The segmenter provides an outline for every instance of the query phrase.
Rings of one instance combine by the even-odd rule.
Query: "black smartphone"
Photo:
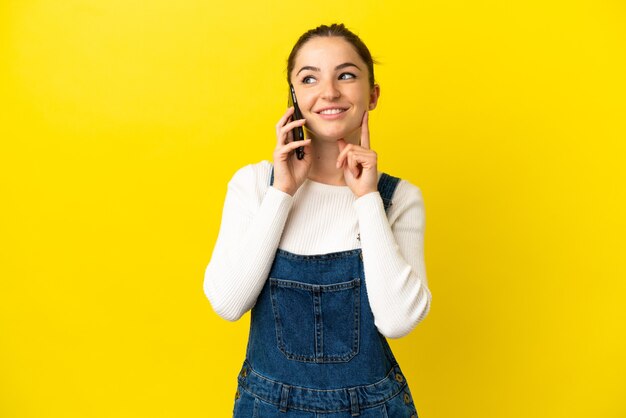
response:
[[[294,108],[293,121],[303,119],[296,97],[294,87],[290,83],[289,88],[288,105],[289,107],[293,106]],[[293,129],[292,132],[294,140],[296,141],[305,139],[304,134],[304,129],[300,126]],[[304,148],[299,146],[296,150],[296,155],[299,160],[304,159]]]

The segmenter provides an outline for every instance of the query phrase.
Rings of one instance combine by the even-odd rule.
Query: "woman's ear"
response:
[[[378,100],[380,96],[380,86],[376,83],[372,89],[371,89],[369,105],[369,110],[373,110],[376,108]]]

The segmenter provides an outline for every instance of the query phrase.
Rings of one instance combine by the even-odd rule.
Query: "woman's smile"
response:
[[[342,107],[338,107],[327,107],[320,110],[313,112],[318,114],[322,119],[327,120],[336,120],[342,118],[346,116],[346,112],[349,108]]]

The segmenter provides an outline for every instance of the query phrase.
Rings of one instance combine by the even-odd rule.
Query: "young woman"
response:
[[[294,108],[289,108],[276,125],[277,144],[273,154],[273,164],[266,161],[240,168],[229,183],[219,235],[205,275],[204,290],[216,313],[232,322],[252,308],[251,325],[246,359],[239,375],[234,412],[234,418],[270,417],[335,418],[353,417],[418,417],[407,383],[384,337],[398,338],[409,333],[429,312],[431,297],[426,278],[423,257],[424,206],[419,189],[410,183],[377,171],[377,154],[372,150],[368,127],[368,112],[376,108],[381,88],[374,82],[373,59],[363,42],[341,24],[314,28],[300,37],[288,59],[288,82],[293,85],[304,120],[293,120]],[[305,127],[308,139],[293,142],[292,128]],[[294,150],[304,147],[304,158],[299,159]]]

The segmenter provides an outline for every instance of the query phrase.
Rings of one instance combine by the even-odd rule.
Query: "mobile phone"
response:
[[[294,87],[290,83],[289,88],[288,105],[289,107],[293,106],[294,108],[293,120],[303,119],[296,97]],[[304,140],[304,131],[301,125],[292,130],[293,137],[295,141]],[[296,150],[296,155],[299,160],[304,159],[304,147],[298,147]]]

